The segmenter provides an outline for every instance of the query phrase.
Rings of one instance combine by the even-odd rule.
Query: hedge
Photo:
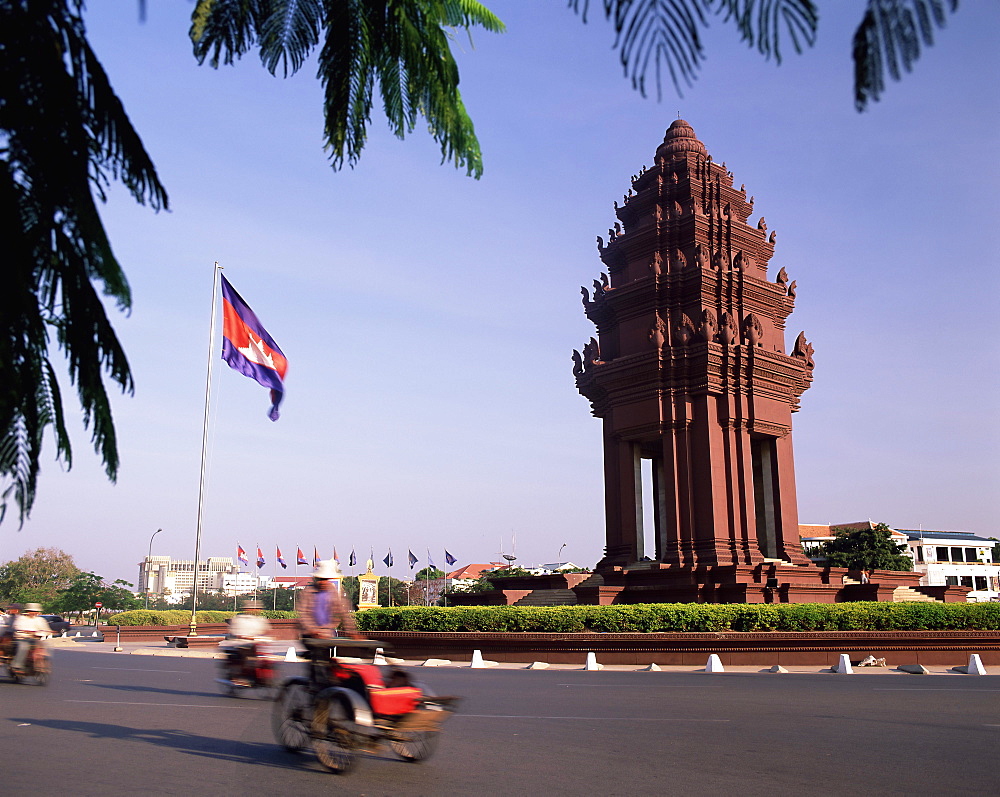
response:
[[[136,626],[168,626],[185,625],[190,622],[191,611],[179,610],[133,610],[109,616],[104,622],[109,625]],[[222,623],[234,616],[235,612],[229,611],[197,611],[196,616],[197,623]],[[260,613],[268,619],[294,619],[295,612],[265,610]]]
[[[852,602],[837,604],[648,604],[612,606],[519,607],[405,607],[369,609],[357,613],[358,629],[365,632],[392,631],[497,632],[549,632],[568,633],[585,631],[611,633],[640,632],[798,631],[967,630],[1000,630],[1000,603],[928,603]]]
[[[620,633],[752,631],[931,630],[1000,630],[1000,603],[853,602],[837,604],[650,604],[598,606],[530,607],[403,607],[370,609],[356,613],[359,630],[366,632],[390,631],[499,632],[590,632]],[[156,611],[136,610],[110,616],[105,622],[111,625],[186,625],[190,619],[190,612],[181,610]],[[233,616],[234,612],[198,611],[198,623],[221,623]],[[262,615],[270,619],[292,619],[294,612],[263,611]]]

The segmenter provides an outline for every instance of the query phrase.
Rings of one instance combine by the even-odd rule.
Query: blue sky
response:
[[[62,547],[85,569],[132,580],[156,528],[155,554],[193,557],[213,260],[218,261],[291,362],[281,421],[268,422],[266,390],[217,362],[202,554],[232,556],[237,543],[291,556],[296,546],[383,556],[391,545],[401,573],[407,547],[440,563],[446,547],[463,563],[496,560],[501,543],[527,564],[564,558],[592,566],[604,544],[601,426],[574,388],[569,354],[594,332],[581,310],[579,290],[602,271],[594,240],[614,222],[613,208],[680,112],[716,159],[725,161],[778,236],[772,275],[783,265],[799,289],[786,346],[801,329],[816,347],[816,379],[793,420],[800,523],[829,523],[870,518],[903,528],[962,529],[999,537],[1000,423],[998,419],[998,160],[1000,6],[966,2],[910,74],[863,115],[852,108],[850,42],[864,2],[823,2],[819,42],[802,56],[789,52],[780,68],[744,47],[731,29],[715,20],[707,36],[707,64],[681,99],[667,86],[661,102],[635,93],[620,72],[611,29],[594,10],[586,27],[558,0],[491,3],[509,32],[457,38],[464,96],[483,147],[486,175],[477,182],[447,164],[421,128],[401,143],[390,135],[376,110],[364,155],[355,170],[331,171],[322,148],[321,92],[312,62],[291,80],[273,79],[253,57],[218,71],[196,65],[187,40],[189,4],[152,2],[141,24],[134,4],[92,1],[85,17],[90,38],[170,194],[171,212],[155,214],[115,189],[102,213],[135,295],[132,313],[114,319],[136,376],[136,395],[113,399],[123,465],[117,485],[107,484],[67,389],[76,464],[66,473],[45,453],[36,508],[22,530],[8,520],[0,528],[0,561],[42,545]]]

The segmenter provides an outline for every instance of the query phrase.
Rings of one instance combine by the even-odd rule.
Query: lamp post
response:
[[[557,554],[556,561],[556,565],[561,564],[561,556],[562,550],[568,545],[564,543],[564,544],[561,545]]]
[[[157,534],[158,534],[162,531],[162,527],[152,534],[150,539],[145,571],[145,585],[144,583],[145,603],[144,608],[148,609],[149,579],[149,570],[152,546],[153,540]]]

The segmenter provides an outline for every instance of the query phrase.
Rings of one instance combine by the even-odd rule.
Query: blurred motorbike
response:
[[[270,655],[263,644],[255,642],[248,645],[221,645],[227,656],[219,661],[220,677],[216,681],[227,695],[234,696],[245,690],[257,690],[260,697],[270,700],[275,685],[276,675]]]
[[[443,723],[454,711],[461,698],[433,696],[426,688],[413,684],[403,669],[348,662],[336,656],[336,649],[373,649],[388,646],[376,640],[352,640],[339,638],[330,640],[303,640],[311,657],[310,676],[285,679],[279,690],[272,715],[272,726],[276,739],[286,750],[298,752],[310,746],[324,767],[337,775],[351,771],[362,753],[376,753],[385,745],[406,762],[420,762],[434,753]]]

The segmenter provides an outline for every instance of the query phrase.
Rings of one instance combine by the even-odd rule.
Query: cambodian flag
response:
[[[260,547],[258,545],[257,552],[257,565],[258,569],[262,568],[266,563]]]
[[[284,560],[281,554],[280,549],[276,547],[276,559],[282,568],[283,569],[287,569],[287,565]]]
[[[248,566],[248,561],[246,557],[246,552],[242,547],[238,545],[237,556],[240,563],[245,566]]]
[[[306,565],[309,563],[305,558],[303,553],[299,547],[297,550],[297,560],[296,565]]]
[[[279,416],[278,408],[283,397],[287,361],[275,342],[261,324],[251,309],[234,289],[225,277],[221,276],[224,321],[222,358],[234,369],[271,390],[272,405],[268,417],[275,422]]]
[[[449,566],[454,565],[458,560],[445,549],[445,560]]]

